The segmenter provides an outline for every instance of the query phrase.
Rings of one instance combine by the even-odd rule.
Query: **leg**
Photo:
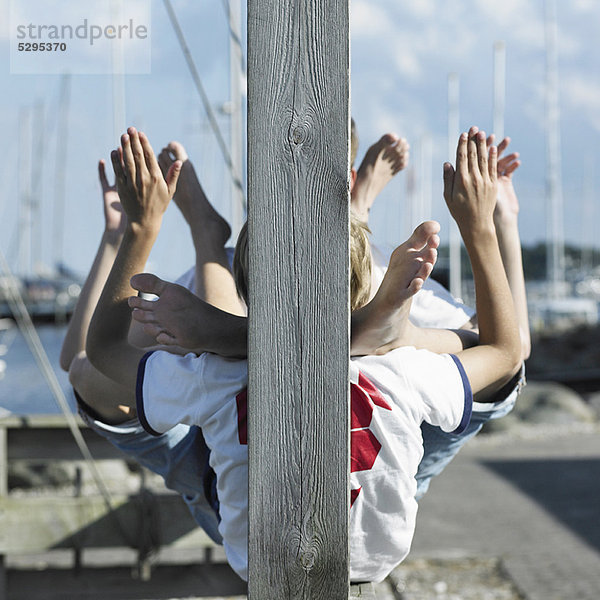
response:
[[[218,528],[218,520],[214,505],[213,480],[208,461],[209,452],[200,429],[181,424],[159,436],[152,436],[145,431],[137,419],[133,419],[119,425],[109,425],[92,417],[83,400],[79,398],[80,415],[87,424],[100,435],[145,467],[162,476],[167,487],[177,492],[182,496],[195,520],[216,543],[223,543]]]
[[[247,319],[221,310],[200,299],[184,287],[162,280],[152,274],[138,274],[131,279],[131,285],[137,290],[158,296],[157,301],[151,301],[135,296],[129,298],[129,306],[134,309],[132,315],[133,319],[144,327],[144,331],[160,344],[182,348],[199,354],[207,351],[230,357],[246,357]]]
[[[382,353],[403,345],[413,345],[412,330],[408,317],[413,296],[422,288],[424,282],[430,274],[437,258],[437,253],[439,224],[434,221],[427,221],[418,226],[407,241],[394,250],[390,259],[389,267],[379,288],[368,304],[353,313],[352,318],[352,355]]]
[[[409,146],[406,140],[393,134],[385,134],[381,139],[369,148],[357,172],[357,178],[352,190],[351,203],[352,210],[359,219],[368,223],[369,211],[376,197],[398,172],[407,166],[409,155]]]
[[[158,158],[161,169],[166,172],[175,160],[182,160],[183,166],[177,188],[173,198],[190,227],[196,254],[196,294],[203,300],[226,311],[241,315],[245,314],[245,308],[239,299],[235,290],[235,285],[231,276],[225,245],[231,234],[231,230],[228,224],[209,202],[199,181],[183,145],[174,141],[162,150]]]

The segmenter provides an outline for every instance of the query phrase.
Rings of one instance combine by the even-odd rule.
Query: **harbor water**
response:
[[[0,416],[4,416],[9,412],[19,415],[34,414],[53,414],[61,412],[48,384],[36,362],[35,358],[24,337],[19,330],[11,341],[9,334],[4,333],[4,340],[0,339],[0,344],[6,344],[5,353],[0,358],[5,364],[4,374],[0,381]],[[60,351],[66,330],[66,325],[41,324],[35,327],[49,360],[70,406],[74,409],[75,403],[72,391],[69,384],[67,374],[60,369],[59,362]]]

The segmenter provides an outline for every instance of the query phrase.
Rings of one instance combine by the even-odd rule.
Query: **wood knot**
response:
[[[295,126],[291,132],[291,142],[296,145],[302,144],[306,140],[307,134],[306,128],[302,126]]]
[[[316,550],[313,548],[309,548],[309,549],[300,553],[299,557],[300,563],[305,571],[310,571],[314,566],[316,558]]]

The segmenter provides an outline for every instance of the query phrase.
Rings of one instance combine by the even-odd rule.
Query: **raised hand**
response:
[[[103,196],[103,202],[105,225],[105,232],[113,232],[117,234],[122,234],[125,228],[127,218],[121,204],[117,190],[116,184],[110,185],[107,179],[105,168],[106,164],[104,160],[100,160],[98,164],[98,174]]]
[[[126,134],[121,135],[121,147],[110,154],[116,178],[116,186],[123,207],[127,215],[130,226],[155,229],[160,227],[162,217],[175,190],[177,181],[182,165],[181,161],[174,161],[164,178],[151,146],[146,136],[131,126]]]
[[[504,156],[502,156],[511,141],[509,137],[505,137],[498,145],[498,192],[497,203],[494,217],[497,223],[499,220],[516,219],[519,211],[519,204],[517,196],[514,189],[512,175],[521,164],[518,152],[513,152]],[[492,138],[493,144],[493,136],[487,139]]]
[[[470,236],[479,229],[493,227],[493,215],[496,204],[497,188],[497,150],[495,146],[491,146],[488,151],[484,132],[479,132],[477,127],[471,127],[468,133],[461,134],[457,148],[456,169],[449,163],[444,163],[444,198],[453,217],[456,221],[463,237]]]

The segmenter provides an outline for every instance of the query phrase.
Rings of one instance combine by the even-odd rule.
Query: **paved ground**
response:
[[[526,600],[598,600],[600,596],[600,428],[580,425],[566,430],[538,427],[527,435],[499,434],[489,437],[481,436],[470,443],[437,480],[421,503],[411,559],[440,559],[458,564],[455,559],[494,558],[505,577]],[[429,598],[458,600],[468,597],[469,575],[468,569],[464,574],[464,594],[450,594],[444,581],[431,591]],[[422,597],[400,593],[395,597],[410,600]],[[410,570],[404,577],[410,579]]]
[[[377,600],[600,600],[600,427],[596,424],[563,428],[538,426],[521,433],[514,432],[480,436],[471,442],[435,482],[421,503],[416,534],[409,559],[385,582],[376,586]]]
[[[530,427],[520,433],[514,431],[480,436],[471,441],[445,472],[434,481],[429,492],[421,502],[413,548],[408,560],[393,573],[389,580],[377,586],[377,600],[600,600],[600,424],[567,427],[541,426]]]

